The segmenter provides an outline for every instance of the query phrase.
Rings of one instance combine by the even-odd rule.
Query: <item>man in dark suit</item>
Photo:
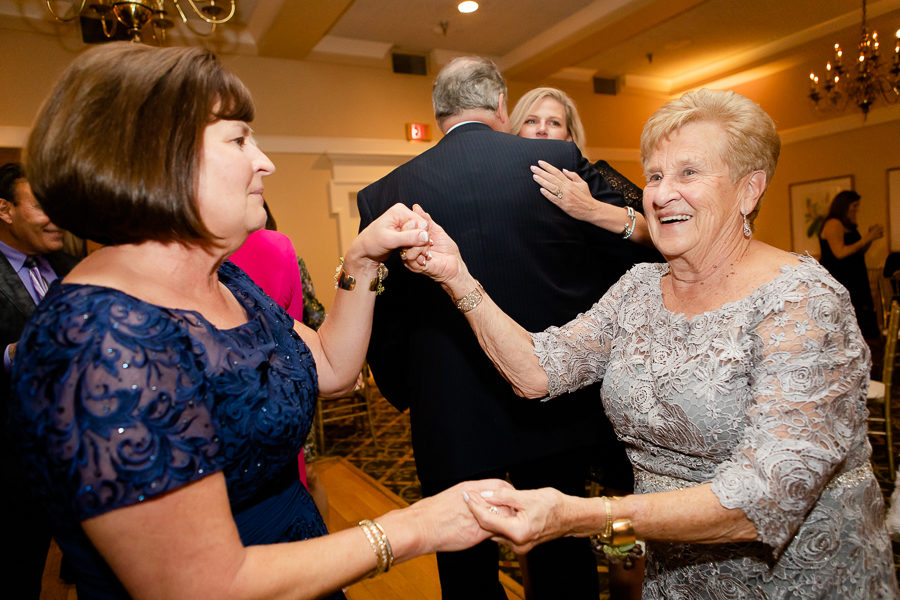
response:
[[[509,135],[505,83],[493,62],[463,57],[450,63],[436,78],[433,95],[436,117],[445,137],[435,146],[358,193],[362,229],[396,202],[421,204],[458,244],[469,269],[502,309],[530,332],[563,324],[591,306],[633,264],[636,245],[621,238],[628,221],[620,193],[612,191],[571,142],[528,140]],[[545,403],[517,398],[483,353],[465,319],[436,283],[405,270],[396,254],[388,262],[390,277],[376,302],[372,338],[368,356],[376,381],[387,399],[401,410],[409,406],[417,470],[424,495],[434,494],[462,480],[508,476],[516,487],[533,488],[551,486],[571,494],[584,495],[588,462],[598,446],[620,467],[628,464],[621,449],[613,449],[614,435],[602,409],[597,386]],[[528,554],[526,580],[537,598],[598,598],[596,564],[586,539],[563,539],[539,546]],[[489,541],[467,552],[437,555],[444,598],[505,598],[497,579],[497,545]],[[529,167],[540,159],[581,174],[607,221],[606,230],[571,218],[540,194]]]
[[[5,576],[2,580],[5,591],[12,598],[39,598],[42,574],[50,539],[48,520],[31,496],[20,470],[13,457],[6,434],[7,412],[11,400],[9,374],[17,343],[27,320],[46,291],[47,285],[68,272],[78,260],[61,252],[63,242],[62,231],[52,224],[33,195],[20,165],[9,163],[0,167],[0,346],[3,350],[3,368],[0,374],[0,401],[2,405],[2,478],[5,490],[1,507],[4,524],[4,543],[9,552],[2,562]]]

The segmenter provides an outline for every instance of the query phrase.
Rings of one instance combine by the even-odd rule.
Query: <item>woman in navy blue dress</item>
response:
[[[353,386],[367,347],[376,289],[384,275],[379,264],[394,248],[428,245],[427,223],[400,204],[363,231],[347,251],[333,308],[317,333],[293,320],[227,259],[251,232],[264,226],[263,178],[275,168],[254,143],[249,125],[254,109],[247,89],[206,50],[112,44],[86,52],[67,69],[39,114],[25,153],[32,190],[56,224],[103,245],[50,291],[23,335],[12,374],[17,399],[11,408],[12,430],[26,470],[50,514],[55,536],[74,569],[79,598],[165,597],[260,598],[341,596],[341,586],[418,554],[467,547],[485,539],[467,508],[460,488],[330,536],[296,472],[296,456],[308,432],[317,394],[335,394]]]

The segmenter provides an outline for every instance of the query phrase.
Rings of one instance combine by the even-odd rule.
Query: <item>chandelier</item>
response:
[[[809,97],[815,104],[818,109],[843,111],[852,102],[862,110],[865,119],[872,104],[879,98],[887,103],[896,103],[900,97],[900,28],[896,33],[893,47],[890,52],[890,67],[883,59],[877,32],[868,28],[866,16],[866,0],[862,0],[862,23],[860,39],[858,43],[858,58],[849,65],[844,65],[843,52],[839,44],[835,43],[832,60],[826,63],[823,83],[815,73],[810,73]]]
[[[100,20],[104,35],[108,38],[114,37],[119,26],[125,27],[132,42],[143,42],[142,32],[149,32],[153,40],[160,44],[166,41],[166,31],[175,25],[166,8],[167,3],[173,5],[185,26],[196,35],[204,36],[211,35],[218,25],[226,23],[235,15],[236,0],[229,0],[230,9],[225,10],[226,0],[143,0],[90,0],[72,1],[66,14],[60,15],[54,8],[52,0],[46,0],[48,10],[55,19],[62,22],[67,22],[79,17],[83,17]],[[196,16],[210,26],[204,31],[196,29],[186,14],[183,4],[187,4]]]

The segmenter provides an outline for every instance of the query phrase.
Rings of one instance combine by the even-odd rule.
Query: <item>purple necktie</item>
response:
[[[28,268],[30,278],[39,301],[44,297],[48,289],[48,283],[44,278],[40,270],[38,260],[33,256],[27,256],[25,260],[24,265]]]

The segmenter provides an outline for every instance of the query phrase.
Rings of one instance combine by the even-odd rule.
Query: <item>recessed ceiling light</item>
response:
[[[479,3],[469,0],[465,0],[467,1],[460,2],[457,7],[459,12],[464,13],[471,13],[477,11],[479,7]]]

